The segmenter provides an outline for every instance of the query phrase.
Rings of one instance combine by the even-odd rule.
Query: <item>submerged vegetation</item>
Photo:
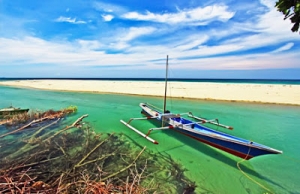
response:
[[[57,111],[49,110],[45,112],[31,112],[28,114],[16,115],[0,125],[0,193],[7,193],[123,193],[193,193],[196,186],[184,176],[185,169],[177,163],[168,155],[160,153],[151,153],[145,147],[141,147],[131,143],[127,137],[121,134],[97,134],[94,130],[88,123],[82,121],[89,115],[83,115],[73,122],[70,122],[70,118],[74,118],[75,115],[68,117],[67,116],[77,111],[77,107],[72,106],[65,109]]]

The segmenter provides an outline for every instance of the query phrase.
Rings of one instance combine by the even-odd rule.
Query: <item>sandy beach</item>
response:
[[[300,105],[300,85],[261,84],[253,84],[245,83],[247,84],[225,83],[208,83],[204,82],[200,83],[192,82],[169,82],[167,95],[170,97],[199,99],[212,100],[238,101],[249,102],[282,104],[295,105]],[[4,81],[0,82],[0,85],[50,90],[69,91],[85,92],[104,93],[129,94],[133,95],[162,96],[164,95],[164,82],[136,81],[118,81],[86,80],[23,80],[19,81]]]

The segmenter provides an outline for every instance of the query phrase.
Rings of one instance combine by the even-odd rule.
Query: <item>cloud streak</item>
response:
[[[144,14],[136,12],[130,12],[123,15],[122,17],[131,20],[150,21],[162,23],[172,24],[187,23],[191,23],[200,25],[204,25],[212,21],[216,20],[224,22],[228,21],[228,20],[234,16],[234,12],[227,11],[228,7],[223,5],[213,5],[211,6],[207,6],[203,8],[202,7],[198,7],[193,9],[179,10],[179,12],[175,13],[168,13],[158,14],[148,11]]]
[[[86,24],[86,22],[81,20],[77,20],[76,18],[65,17],[61,16],[54,21],[59,22],[65,22],[75,24]]]
[[[132,40],[136,38],[144,35],[153,33],[156,29],[152,27],[140,27],[142,28],[131,27],[128,31],[125,36],[120,39],[123,41],[128,41]]]
[[[274,53],[278,53],[283,51],[287,51],[291,49],[294,45],[295,44],[291,42],[289,43],[288,43],[281,47],[271,52]]]

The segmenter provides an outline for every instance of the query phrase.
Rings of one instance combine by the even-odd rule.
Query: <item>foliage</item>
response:
[[[69,113],[73,113],[77,112],[77,108],[78,110],[77,106],[74,106],[72,105],[64,109],[64,111]]]
[[[296,32],[299,30],[300,16],[300,0],[278,0],[275,6],[279,12],[281,12],[285,15],[284,20],[289,18],[291,22],[292,23],[294,24],[292,28],[291,29],[292,32]]]

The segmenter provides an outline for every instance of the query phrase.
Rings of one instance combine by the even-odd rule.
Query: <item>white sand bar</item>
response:
[[[300,105],[300,85],[262,84],[253,84],[245,83],[247,84],[228,83],[184,82],[169,82],[167,95],[170,97],[184,98],[203,99],[215,100],[236,101],[270,103],[296,105]],[[3,85],[17,87],[26,87],[38,89],[85,92],[104,93],[130,94],[135,95],[160,96],[164,96],[164,82],[146,81],[118,81],[86,80],[23,80],[19,81],[4,81],[0,82],[0,85]]]

